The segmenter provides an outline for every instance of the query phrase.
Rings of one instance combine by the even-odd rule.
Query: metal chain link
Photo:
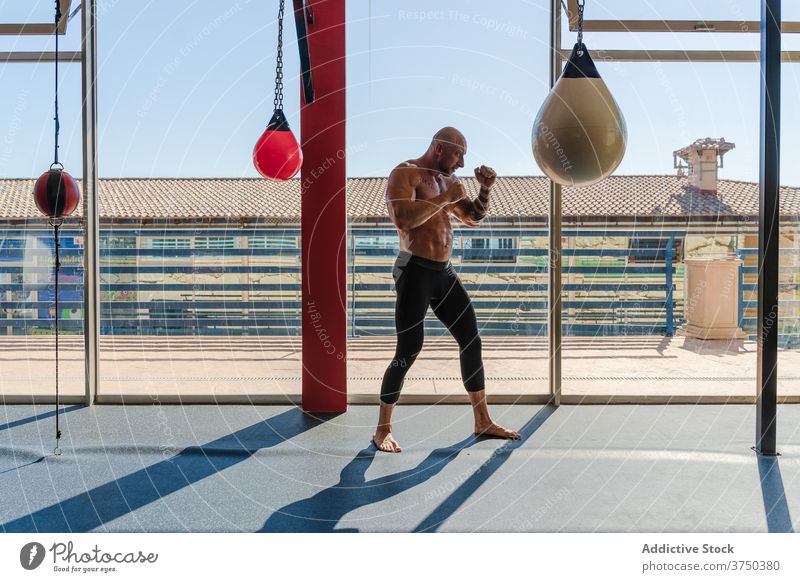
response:
[[[582,48],[583,42],[584,10],[585,6],[585,0],[578,0],[578,32],[577,43],[579,46],[578,55],[582,56],[583,52]]]
[[[52,166],[59,165],[58,156],[58,143],[60,127],[58,105],[58,75],[59,53],[59,44],[58,25],[62,16],[60,5],[60,0],[55,0],[55,24],[54,28],[55,44],[55,97],[54,104],[55,114],[54,118],[55,126],[54,155],[54,162]]]
[[[274,108],[276,111],[282,109],[283,99],[283,40],[284,0],[280,0],[279,4],[278,25],[277,59],[276,70]]]

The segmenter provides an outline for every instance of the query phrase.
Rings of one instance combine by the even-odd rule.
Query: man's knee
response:
[[[413,362],[422,350],[424,341],[424,333],[415,333],[413,334],[407,333],[399,336],[397,345],[394,356],[409,359]]]
[[[401,354],[396,354],[391,363],[391,367],[401,368],[404,370],[410,367],[414,363],[418,356],[421,351],[421,348],[414,351],[408,352]]]
[[[396,404],[399,399],[400,394],[400,390],[395,390],[397,391],[391,392],[381,393],[380,397],[380,401],[384,403],[393,405]]]
[[[466,334],[457,339],[461,353],[470,354],[480,354],[482,350],[482,340],[476,329],[475,334]]]

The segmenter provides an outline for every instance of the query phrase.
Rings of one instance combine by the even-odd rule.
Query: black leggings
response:
[[[424,321],[427,310],[430,305],[438,319],[443,322],[459,344],[461,376],[466,390],[472,392],[484,389],[484,375],[481,351],[481,340],[478,332],[476,316],[470,299],[449,261],[441,262],[420,257],[401,251],[396,261],[393,272],[397,295],[395,318],[397,334],[397,345],[394,357],[384,375],[381,390],[381,401],[392,404],[397,402],[408,370],[422,349],[424,337]]]

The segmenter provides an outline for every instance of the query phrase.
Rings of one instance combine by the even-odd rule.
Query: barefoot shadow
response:
[[[505,462],[514,451],[522,446],[544,423],[555,411],[556,407],[548,404],[544,407],[532,418],[526,424],[520,431],[521,439],[513,441],[508,441],[501,446],[440,504],[415,528],[413,532],[435,532],[449,518],[456,513],[459,509]]]
[[[472,436],[453,445],[435,449],[414,468],[367,481],[364,475],[378,452],[373,442],[359,453],[342,469],[338,483],[308,498],[290,504],[275,511],[266,521],[260,532],[359,532],[357,528],[335,528],[342,518],[351,511],[391,498],[427,481],[442,471],[460,452],[479,440]]]

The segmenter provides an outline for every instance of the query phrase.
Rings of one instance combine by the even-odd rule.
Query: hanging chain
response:
[[[284,0],[280,0],[279,4],[278,25],[277,60],[276,69],[275,88],[274,107],[275,111],[282,109],[283,101],[283,40]]]
[[[59,275],[60,267],[59,244],[59,229],[62,223],[61,218],[54,218],[49,221],[54,230],[54,292],[55,314],[55,394],[56,400],[55,407],[56,443],[53,453],[57,456],[61,455],[60,443],[61,433],[59,422],[59,409],[60,405],[59,398]],[[54,115],[55,128],[54,151],[54,161],[50,169],[59,164],[63,170],[63,165],[58,162],[58,144],[60,127],[58,103],[58,87],[59,43],[58,25],[62,17],[60,0],[55,0],[55,16],[54,25],[55,47],[55,66]],[[59,184],[59,196],[62,190],[66,188],[66,184],[60,179]]]
[[[55,126],[54,155],[54,161],[53,166],[60,165],[58,159],[58,144],[60,125],[59,121],[58,102],[58,72],[59,52],[58,25],[62,17],[60,5],[60,0],[55,0],[56,9],[55,12],[55,24],[54,28],[55,44],[55,106],[55,118],[54,116]]]
[[[585,0],[578,0],[578,32],[577,43],[579,46],[578,55],[582,56],[583,54],[582,45],[583,47],[583,36],[584,16]]]
[[[59,241],[59,229],[62,223],[61,219],[51,219],[50,223],[54,229],[54,249],[55,253],[54,268],[54,282],[55,286],[54,291],[55,315],[55,388],[56,402],[55,413],[56,435],[56,445],[53,453],[57,456],[61,455],[61,450],[59,446],[61,435],[61,431],[59,427],[59,326],[59,274],[60,270]]]

